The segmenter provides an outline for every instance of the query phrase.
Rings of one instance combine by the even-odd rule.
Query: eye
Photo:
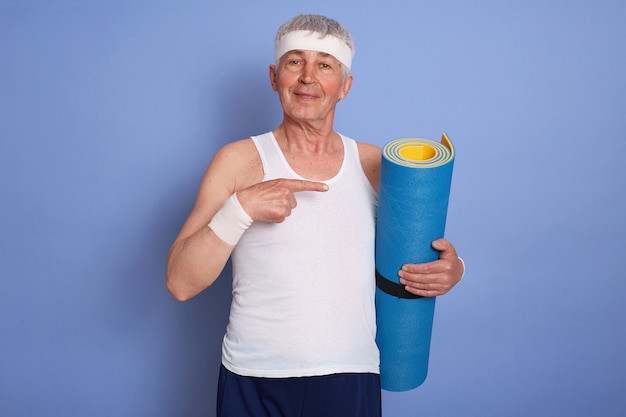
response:
[[[302,60],[303,59],[296,54],[288,54],[290,55],[286,56],[286,64],[291,65],[297,65],[301,64]]]

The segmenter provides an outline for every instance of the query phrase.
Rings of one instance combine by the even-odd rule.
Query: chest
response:
[[[344,157],[343,150],[339,152],[319,154],[310,154],[299,152],[284,152],[285,160],[292,170],[302,177],[309,179],[322,181],[334,178],[339,172],[342,166]]]

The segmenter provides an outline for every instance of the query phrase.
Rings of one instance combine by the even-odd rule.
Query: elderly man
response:
[[[332,130],[337,102],[347,97],[353,78],[349,73],[354,49],[351,34],[337,21],[318,15],[300,15],[283,24],[277,33],[275,63],[268,68],[271,85],[277,93],[285,115],[281,124],[271,132],[230,143],[217,152],[207,170],[194,207],[170,251],[167,268],[167,288],[178,301],[192,298],[212,284],[232,255],[233,269],[233,298],[227,330],[223,342],[217,404],[218,416],[339,416],[380,416],[379,353],[375,344],[374,277],[374,238],[381,151],[377,146],[357,142]],[[424,296],[443,295],[460,280],[464,269],[452,244],[442,238],[432,243],[441,255],[436,262],[405,265],[398,273],[408,292]]]

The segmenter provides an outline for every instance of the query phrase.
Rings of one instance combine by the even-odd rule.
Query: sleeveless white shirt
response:
[[[254,222],[244,234],[232,254],[233,276],[233,297],[228,325],[222,348],[222,362],[227,369],[240,375],[263,377],[298,377],[350,372],[365,373],[379,373],[379,354],[375,341],[376,332],[374,298],[375,288],[374,243],[377,194],[362,171],[356,141],[342,136],[344,155],[342,166],[335,177],[324,182],[330,187],[327,192],[296,192],[297,206],[282,223]],[[305,179],[291,169],[271,132],[253,138],[263,165],[264,181],[279,178]]]

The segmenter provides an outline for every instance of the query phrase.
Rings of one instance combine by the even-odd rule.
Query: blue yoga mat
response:
[[[406,391],[416,388],[424,382],[427,376],[431,337],[436,297],[406,299],[399,281],[398,272],[405,263],[422,263],[438,259],[439,253],[431,248],[431,242],[444,236],[454,157],[454,147],[444,132],[441,142],[424,139],[401,139],[390,142],[383,147],[380,177],[379,201],[376,230],[376,258],[377,280],[376,298],[377,328],[376,341],[380,351],[381,388],[390,391]],[[389,289],[401,292],[396,294]]]

